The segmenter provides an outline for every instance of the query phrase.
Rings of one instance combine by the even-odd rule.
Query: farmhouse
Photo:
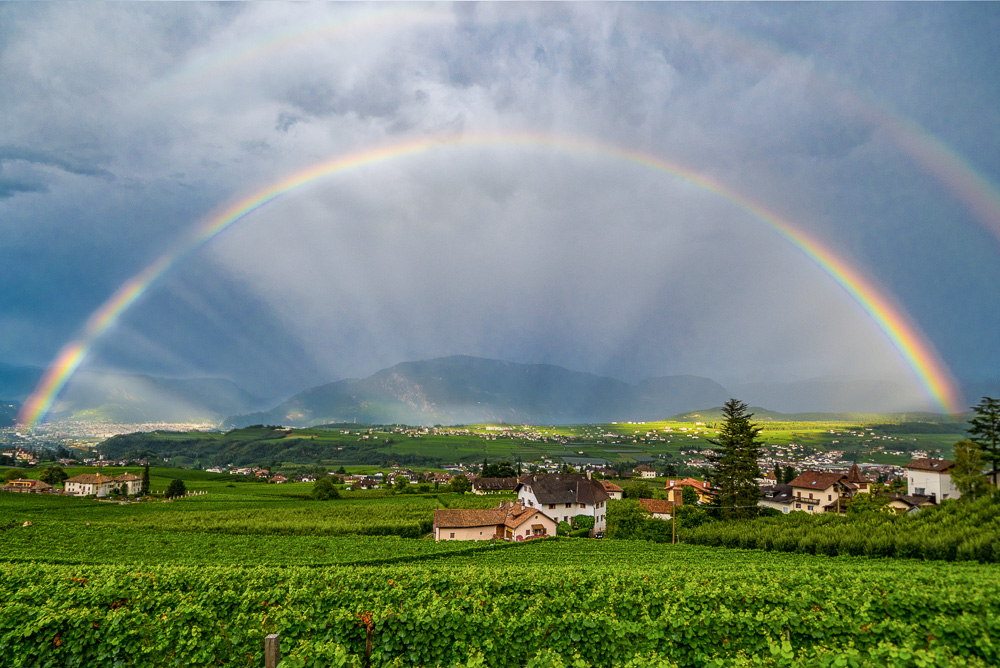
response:
[[[904,466],[907,478],[907,496],[924,495],[931,497],[936,504],[947,499],[960,499],[960,493],[951,481],[950,470],[955,466],[952,460],[923,458],[915,460]]]
[[[901,514],[917,512],[924,508],[931,507],[936,505],[931,497],[922,495],[906,495],[889,493],[884,495],[889,501],[888,506],[894,510],[897,514]]]
[[[473,494],[479,495],[505,493],[513,492],[518,482],[517,477],[507,478],[490,478],[474,477],[471,481]]]
[[[633,473],[640,476],[643,479],[652,479],[656,477],[655,470],[647,465],[643,464],[633,468]]]
[[[537,507],[556,522],[564,521],[569,522],[577,515],[586,515],[594,518],[594,532],[604,532],[606,527],[607,502],[610,498],[600,481],[594,480],[588,475],[580,474],[561,474],[528,474],[521,476],[515,490],[518,495],[518,502],[526,507],[533,508]]]
[[[653,519],[671,520],[675,509],[674,508],[682,505],[682,489],[674,489],[674,500],[650,499],[639,499],[639,505],[651,514]]]
[[[527,508],[520,504],[509,502],[492,509],[437,509],[434,513],[433,529],[435,540],[487,540],[496,539],[522,541],[556,534],[557,523],[536,508]]]
[[[64,483],[64,493],[81,496],[94,496],[101,497],[106,496],[112,492],[123,488],[130,495],[138,494],[141,490],[142,477],[130,473],[126,473],[116,477],[99,474],[81,474],[68,479]]]
[[[794,494],[791,485],[785,484],[777,484],[767,490],[758,501],[758,505],[762,507],[775,509],[783,513],[790,513],[794,502]]]
[[[25,493],[50,493],[54,490],[51,485],[38,480],[24,479],[15,479],[0,487],[0,491],[5,491]]]
[[[669,490],[676,487],[680,488],[687,487],[693,488],[697,494],[699,503],[710,503],[714,496],[714,492],[707,481],[703,481],[690,478],[685,478],[681,479],[667,479],[664,489]]]
[[[607,480],[601,480],[600,482],[606,492],[612,500],[621,500],[623,497],[623,488]]]

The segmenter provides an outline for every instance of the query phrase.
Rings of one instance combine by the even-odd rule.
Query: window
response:
[[[801,508],[801,504],[800,503],[796,503],[795,505],[796,509],[800,509]]]
[[[572,503],[566,503],[565,506],[566,508],[570,508],[572,507]]]
[[[814,507],[811,505],[809,505],[808,508],[809,511],[812,511]]]
[[[580,503],[580,508],[584,509],[586,508],[586,504],[582,503]]]
[[[828,495],[828,501],[832,501],[832,495]]]
[[[454,539],[455,537],[455,533],[453,532],[450,533],[450,538]]]
[[[554,509],[556,508],[556,504],[549,504],[549,509]]]
[[[925,493],[925,488],[914,488],[914,494],[919,495],[924,495]]]

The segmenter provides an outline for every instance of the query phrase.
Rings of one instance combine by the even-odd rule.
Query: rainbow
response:
[[[123,285],[88,319],[81,336],[62,349],[22,408],[19,421],[30,427],[45,418],[59,393],[82,363],[96,340],[162,276],[187,256],[233,225],[268,203],[313,181],[353,169],[443,148],[498,145],[529,145],[614,158],[646,166],[687,180],[734,203],[765,223],[806,255],[842,287],[868,314],[899,352],[930,399],[945,412],[956,413],[963,411],[955,381],[933,347],[901,310],[861,273],[816,240],[788,221],[706,176],[654,156],[614,145],[571,137],[527,133],[513,134],[505,133],[416,139],[345,154],[312,166],[284,178],[208,217],[191,238],[177,249],[166,253]]]
[[[830,74],[813,70],[813,79],[858,115],[877,127],[883,129],[901,151],[920,168],[935,179],[1000,243],[1000,191],[989,179],[981,175],[969,161],[914,121],[900,115],[869,95],[858,91],[857,87]],[[335,39],[387,26],[408,24],[449,25],[454,23],[447,12],[431,11],[425,6],[418,9],[396,7],[351,15],[323,24],[310,24],[280,33],[272,34],[200,57],[151,85],[137,100],[140,104],[159,103],[163,98],[174,95],[193,80],[209,76],[321,39]],[[664,34],[670,25],[694,32],[711,41],[716,49],[734,50],[741,58],[756,57],[772,62],[787,61],[791,58],[769,44],[714,26],[709,27],[685,17],[657,15],[644,20],[655,21]]]

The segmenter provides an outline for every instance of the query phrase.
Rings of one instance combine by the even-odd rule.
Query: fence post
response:
[[[265,637],[264,657],[265,659],[265,668],[276,668],[281,659],[280,646],[280,634],[270,634]]]

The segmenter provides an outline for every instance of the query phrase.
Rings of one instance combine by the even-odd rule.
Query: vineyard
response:
[[[833,514],[813,515],[794,513],[786,516],[761,518],[748,522],[718,522],[683,530],[684,542],[703,545],[761,549],[812,554],[913,558],[945,560],[966,560],[1000,563],[1000,505],[992,498],[984,498],[975,503],[945,502],[939,507],[925,510],[915,515],[898,516],[884,513],[867,513],[856,516],[840,516]]]
[[[435,507],[487,507],[498,499],[466,496],[365,494],[328,502],[309,501],[301,492],[309,487],[190,481],[211,493],[175,501],[122,504],[53,496],[0,494],[0,638],[5,668],[263,666],[263,637],[274,632],[282,636],[283,668],[342,666],[474,666],[517,667],[660,666],[678,668],[701,666],[990,666],[1000,664],[1000,569],[992,564],[816,555],[618,540],[550,539],[520,544],[441,542],[401,537],[398,532],[427,521]],[[970,517],[941,517],[938,533],[947,536]]]
[[[514,547],[382,566],[274,567],[204,567],[133,564],[78,566],[26,563],[0,564],[0,640],[9,666],[261,666],[264,634],[281,634],[284,668],[304,666],[460,666],[640,666],[988,666],[1000,663],[1000,570],[987,566],[819,557],[629,542],[551,540]]]

